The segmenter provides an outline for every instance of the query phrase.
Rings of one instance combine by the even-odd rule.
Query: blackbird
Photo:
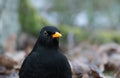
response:
[[[19,73],[19,77],[22,78],[72,78],[72,75],[70,65],[66,57],[64,56],[59,48],[59,38],[62,36],[60,32],[56,27],[52,26],[46,26],[42,28],[39,35],[38,39],[32,51],[26,58],[23,63]]]

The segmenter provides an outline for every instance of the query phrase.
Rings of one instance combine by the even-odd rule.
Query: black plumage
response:
[[[22,78],[72,78],[72,75],[70,66],[67,59],[61,52],[59,49],[59,37],[61,36],[60,32],[56,27],[50,26],[46,26],[41,29],[40,34],[36,43],[32,51],[26,58],[24,61],[19,73],[19,77]]]

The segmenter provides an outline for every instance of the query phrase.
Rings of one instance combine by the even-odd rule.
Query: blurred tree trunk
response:
[[[20,28],[19,24],[19,20],[18,11],[19,0],[0,0],[0,46],[1,47],[2,47],[3,47],[3,45],[7,37],[12,34],[17,35],[18,32]],[[2,52],[1,49],[1,48],[0,48],[0,54]]]

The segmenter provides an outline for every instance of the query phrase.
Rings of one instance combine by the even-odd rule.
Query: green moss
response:
[[[28,0],[20,0],[19,11],[19,19],[21,24],[22,30],[23,31],[29,33],[34,36],[36,37],[38,35],[41,28],[42,27],[47,25],[51,25],[50,23],[46,21],[43,17],[38,14],[34,7],[30,4]],[[81,41],[85,41],[89,40],[89,37],[91,37],[91,38],[90,42],[92,43],[96,43],[100,44],[112,42],[120,43],[120,35],[119,37],[120,32],[110,31],[105,31],[101,32],[98,34],[94,36],[92,36],[89,32],[85,31],[86,30],[75,26],[59,25],[58,27],[61,31],[63,35],[62,41],[66,43],[67,41],[67,36],[69,32],[73,32],[75,41],[77,42]]]
[[[23,31],[29,33],[34,36],[37,36],[41,27],[43,26],[50,25],[50,23],[49,23],[42,17],[38,14],[34,7],[30,4],[28,0],[20,0],[19,11],[19,18],[21,25]]]
[[[77,42],[84,41],[88,39],[88,32],[85,32],[82,28],[74,26],[60,25],[58,27],[61,31],[63,35],[62,41],[65,43],[67,43],[67,36],[69,32],[72,32],[74,35],[75,42]]]
[[[109,31],[104,31],[98,34],[97,35],[96,37],[98,41],[99,44],[100,42],[100,44],[113,42],[120,43],[120,35],[119,37],[120,32],[112,31],[107,32]]]

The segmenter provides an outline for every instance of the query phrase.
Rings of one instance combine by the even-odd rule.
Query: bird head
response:
[[[60,32],[56,27],[50,26],[46,26],[42,28],[40,32],[40,35],[43,37],[54,39],[56,38],[60,38],[62,36]]]
[[[53,47],[58,47],[59,45],[59,39],[62,35],[60,32],[56,27],[52,26],[46,26],[42,28],[40,32],[39,38],[38,39],[37,44],[41,44],[39,45],[50,48]]]

